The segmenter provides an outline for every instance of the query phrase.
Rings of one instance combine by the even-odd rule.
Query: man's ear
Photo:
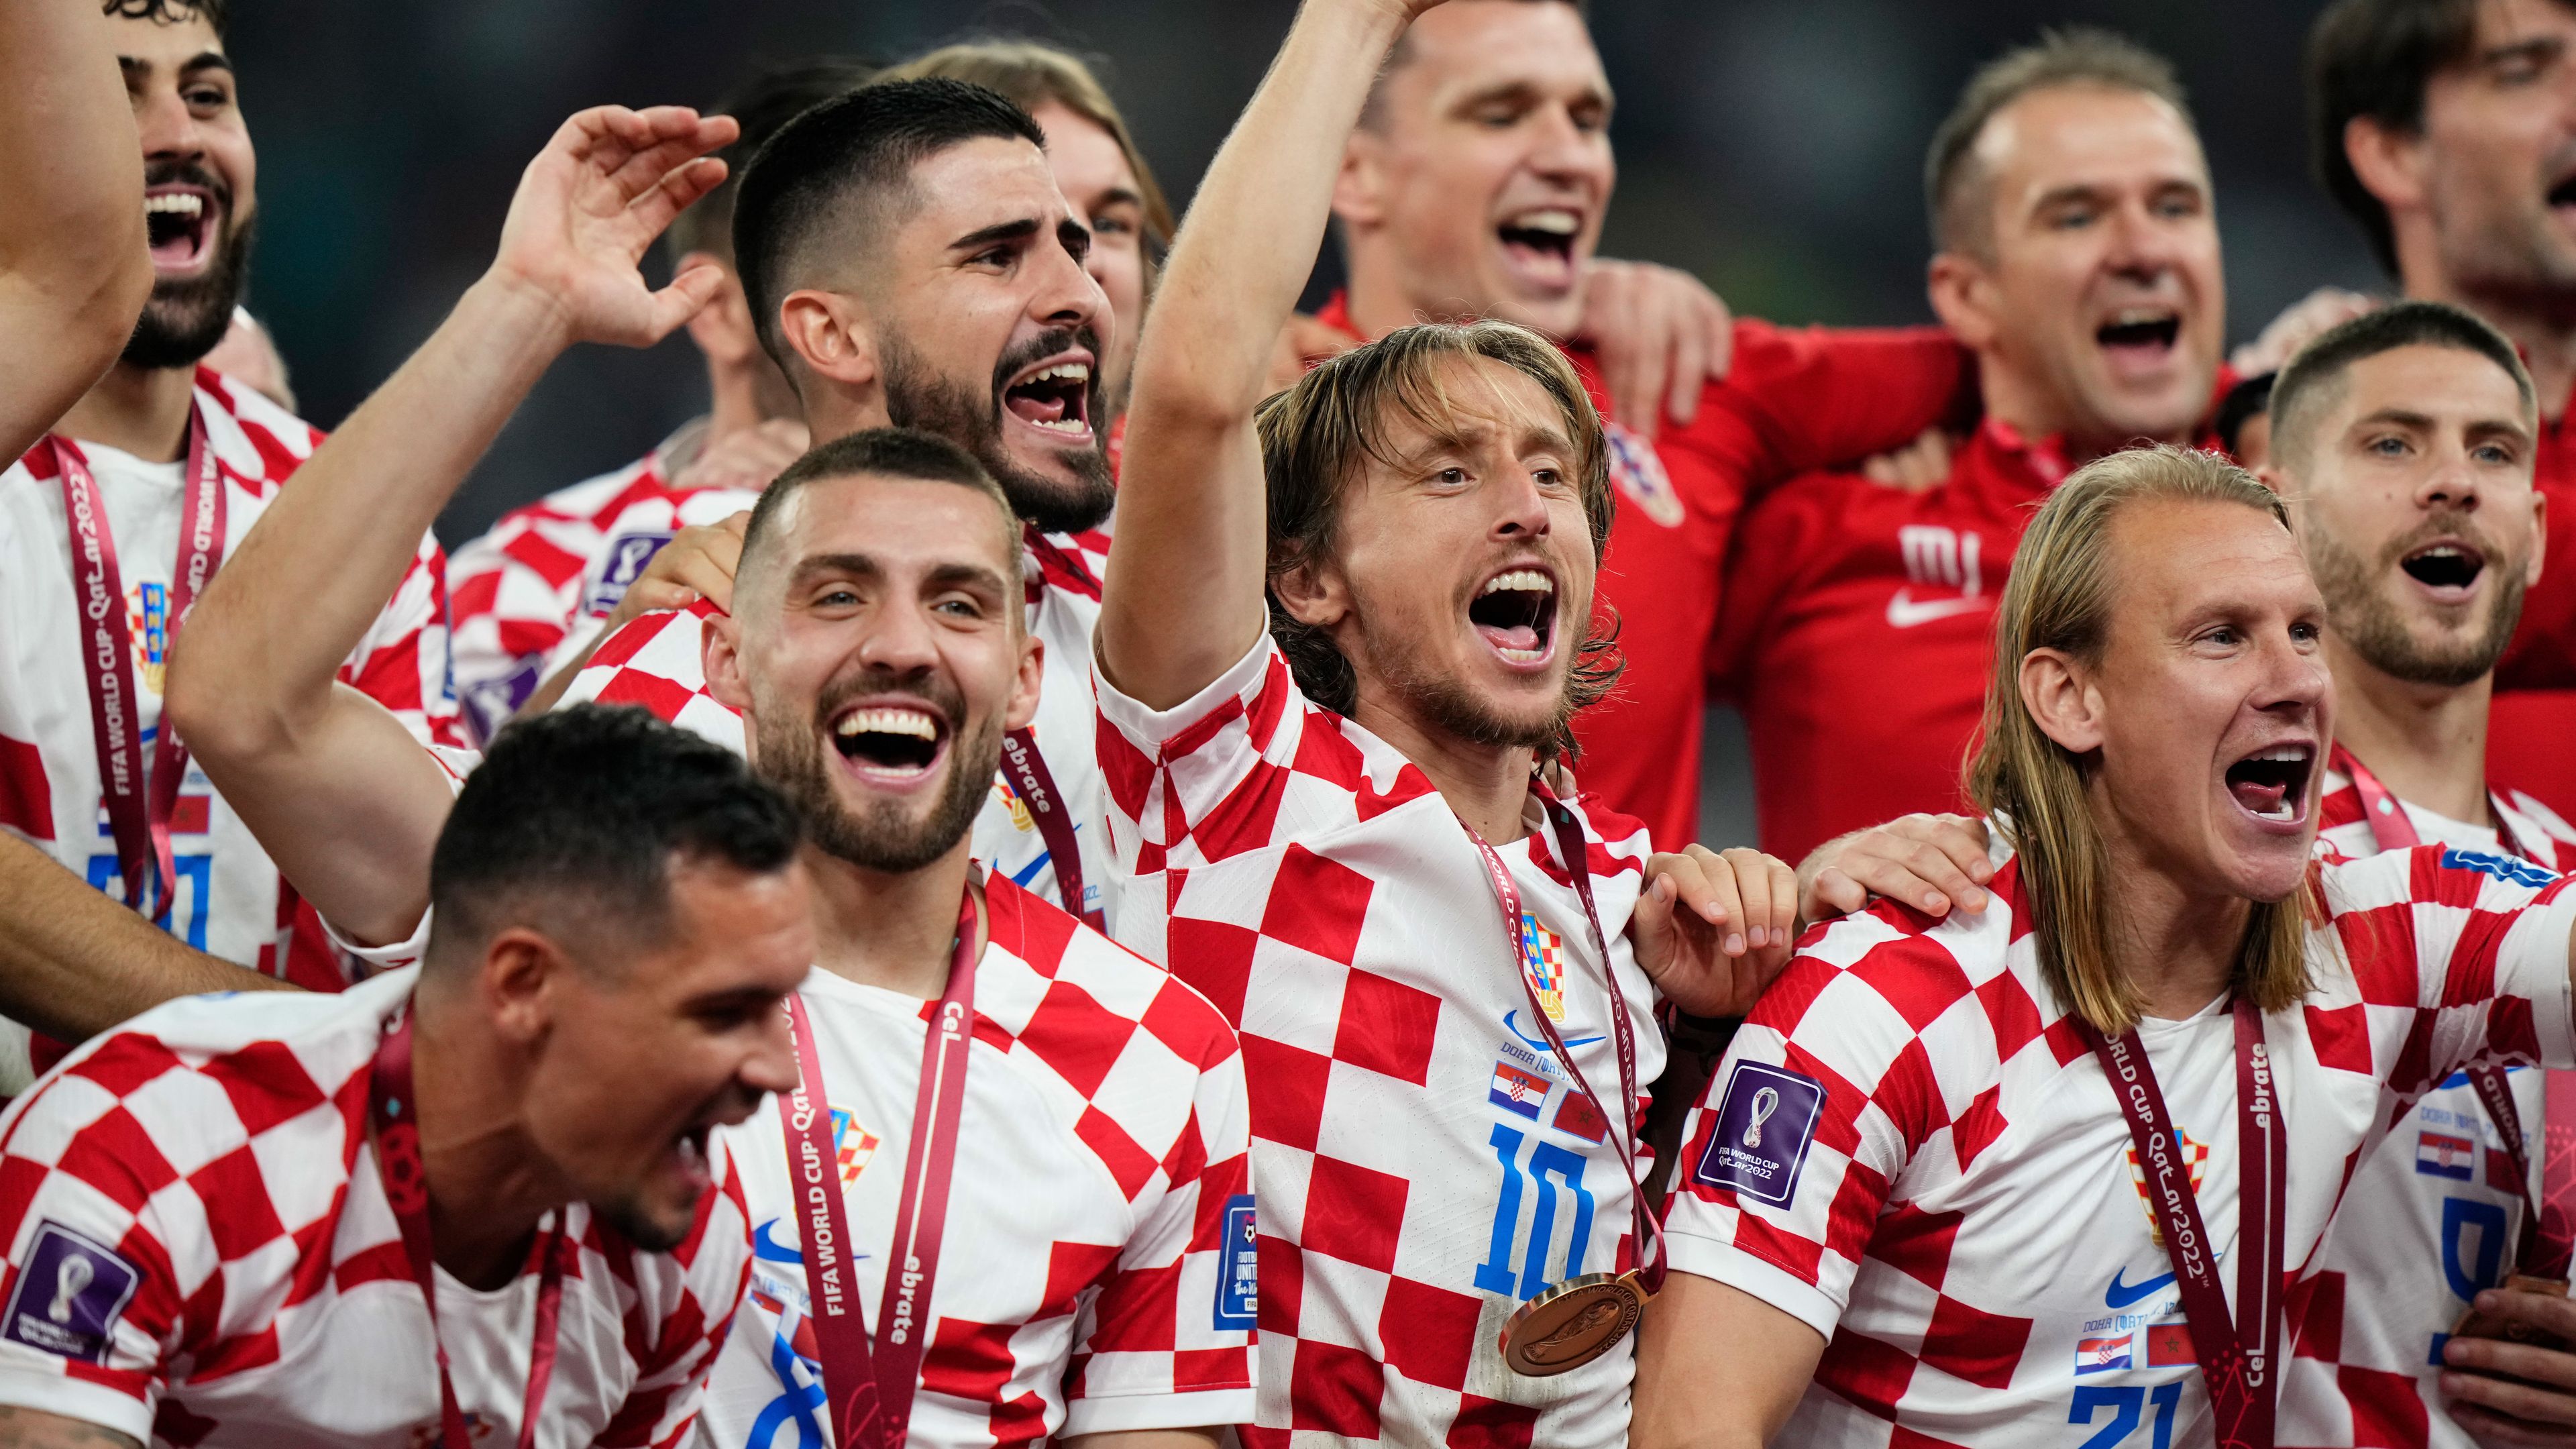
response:
[[[1331,212],[1347,227],[1369,227],[1383,221],[1383,141],[1375,134],[1364,129],[1355,131],[1348,140],[1332,194]]]
[[[541,1042],[550,1028],[564,974],[577,969],[561,947],[537,930],[523,926],[504,929],[487,944],[480,967],[479,986],[489,1017],[502,1039],[520,1047]]]
[[[1945,250],[1934,254],[1927,269],[1927,293],[1932,307],[1948,330],[1968,349],[1978,352],[1990,346],[2001,328],[1992,311],[1990,277],[1984,264],[1964,253]]]
[[[702,671],[710,695],[739,714],[748,714],[751,702],[741,664],[738,621],[729,613],[702,619]]]
[[[2347,122],[2342,137],[2345,156],[2362,186],[2390,212],[2421,208],[2425,199],[2425,148],[2422,137],[2391,129],[2368,117],[2356,116]]]
[[[2089,672],[2076,658],[2056,649],[2043,648],[2030,651],[2022,660],[2017,679],[2022,701],[2043,733],[2068,751],[2080,755],[2099,749],[2103,742],[2102,699],[2090,682]]]
[[[2535,487],[2532,491],[2533,521],[2533,546],[2527,572],[2526,587],[2537,586],[2542,576],[2547,540],[2547,496]]]
[[[1290,616],[1301,623],[1329,630],[1336,628],[1351,611],[1347,586],[1337,571],[1308,562],[1273,576],[1269,586]]]
[[[792,292],[780,302],[780,328],[783,338],[802,363],[815,374],[848,388],[873,387],[882,375],[874,337],[860,302],[848,294],[809,288]]]
[[[1023,638],[1013,691],[1005,713],[1005,728],[1013,730],[1029,727],[1033,722],[1040,704],[1044,667],[1045,648],[1043,640],[1032,633]]]
[[[740,279],[731,266],[710,252],[694,251],[683,256],[675,266],[675,274],[703,264],[718,268],[723,278],[714,297],[685,323],[693,343],[710,359],[719,363],[739,365],[763,351]]]

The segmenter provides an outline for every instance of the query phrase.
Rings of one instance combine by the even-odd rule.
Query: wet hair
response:
[[[434,849],[429,873],[433,926],[424,964],[432,971],[469,969],[496,933],[518,925],[538,929],[583,967],[612,973],[626,960],[667,940],[675,924],[670,884],[675,863],[713,864],[760,876],[785,870],[794,862],[802,832],[798,818],[783,796],[753,776],[742,756],[632,707],[582,704],[516,721],[503,729],[454,802]]]
[[[2345,150],[2345,133],[2352,120],[2366,118],[2392,134],[2420,135],[2427,84],[2434,75],[2468,59],[2474,40],[2479,0],[2338,0],[2317,16],[2309,35],[2306,63],[2311,159],[2317,177],[2332,199],[2361,226],[2377,258],[2392,276],[2397,270],[2393,225],[2385,208],[2361,181]]]
[[[951,439],[914,428],[887,427],[862,430],[817,446],[783,470],[762,493],[746,526],[739,571],[749,572],[766,552],[786,501],[812,482],[861,476],[874,476],[950,483],[984,495],[998,513],[1002,555],[1017,566],[1021,525],[1004,490],[978,460]]]
[[[772,357],[787,366],[790,353],[778,330],[777,305],[816,270],[816,254],[827,246],[833,256],[863,258],[873,249],[875,227],[908,188],[916,165],[956,145],[983,138],[1022,139],[1043,149],[1044,134],[1023,108],[987,88],[955,80],[934,78],[870,85],[815,106],[789,121],[758,150],[738,183],[732,220],[735,261],[759,335]]]
[[[2169,61],[2112,31],[2087,26],[2044,31],[2036,43],[2012,49],[1981,66],[1970,78],[1953,107],[1934,132],[1925,165],[1925,193],[1933,242],[1941,250],[1985,258],[1993,241],[1983,169],[1975,157],[1975,147],[1995,115],[2030,93],[2067,86],[2139,92],[2166,101],[2190,123],[2185,93]]]
[[[666,253],[674,265],[689,252],[705,253],[730,261],[734,254],[732,229],[735,195],[742,172],[761,146],[801,112],[868,83],[878,75],[874,67],[855,58],[828,57],[767,69],[715,104],[710,113],[734,118],[741,130],[735,143],[713,154],[729,163],[727,179],[676,217],[663,237]]]
[[[2311,340],[2282,369],[2272,389],[2272,449],[2275,459],[2305,459],[2320,417],[2341,393],[2340,382],[2353,364],[2402,347],[2435,345],[2483,357],[2514,381],[2525,421],[2536,421],[2536,393],[2531,377],[2514,345],[2488,323],[2459,307],[2439,302],[2409,300],[2392,303],[2339,324]]]
[[[161,24],[178,24],[194,18],[203,18],[221,38],[227,35],[230,15],[230,0],[102,0],[102,14],[113,18],[148,19]]]

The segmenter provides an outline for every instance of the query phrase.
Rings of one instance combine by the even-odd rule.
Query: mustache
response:
[[[212,194],[220,205],[229,211],[233,200],[232,189],[218,176],[200,163],[192,160],[162,160],[147,163],[145,185],[147,189],[158,186],[185,185],[201,188]]]
[[[997,361],[992,376],[992,392],[997,401],[1013,376],[1029,366],[1044,359],[1078,347],[1099,356],[1101,348],[1096,329],[1086,326],[1051,329],[1005,351]],[[1089,392],[1096,398],[1100,383],[1099,370],[1095,364]]]
[[[2415,550],[2439,539],[2456,539],[2477,549],[2490,566],[2504,561],[2504,551],[2480,525],[2473,513],[2447,504],[2434,510],[2417,526],[2394,540],[2383,549],[2382,564],[2393,565]]]
[[[865,666],[830,680],[817,697],[814,716],[817,727],[828,734],[833,719],[852,704],[879,697],[901,694],[938,712],[952,732],[962,728],[966,703],[953,680],[931,667],[900,671],[877,666]]]

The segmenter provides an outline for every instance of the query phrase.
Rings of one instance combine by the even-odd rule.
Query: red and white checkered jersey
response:
[[[122,882],[104,803],[85,674],[67,515],[49,450],[41,448],[0,472],[0,827],[36,844],[81,878],[121,897]],[[195,947],[310,987],[328,989],[341,984],[341,968],[328,951],[256,840],[192,762],[171,820],[176,888],[169,929]],[[98,443],[75,442],[102,492],[128,612],[139,720],[147,758],[158,729],[164,661],[170,640],[168,607],[185,491],[183,462],[149,463]],[[454,703],[449,690],[443,554],[427,535],[394,596],[338,673],[394,712],[424,742],[459,743]],[[200,368],[194,397],[224,484],[227,562],[322,435],[248,387]]]
[[[1029,629],[1045,646],[1043,685],[1034,730],[1039,749],[1076,830],[1085,886],[1085,909],[1106,909],[1114,927],[1118,907],[1107,888],[1112,855],[1100,829],[1106,806],[1096,762],[1091,686],[1091,638],[1100,613],[1100,578],[1109,543],[1105,532],[1043,535],[1049,548],[1024,555]],[[741,717],[706,692],[701,649],[702,620],[720,611],[704,600],[687,610],[645,614],[602,643],[565,693],[563,702],[632,703],[739,752],[745,748]],[[973,854],[998,874],[1053,901],[1059,895],[1045,839],[995,762],[994,786],[973,826]]]
[[[443,1343],[458,1401],[479,1444],[512,1444],[524,1409],[544,1226],[519,1277],[497,1291],[470,1289],[439,1271],[436,1333],[409,1268],[368,1131],[370,1062],[411,993],[414,972],[379,975],[341,995],[256,993],[179,999],[83,1046],[0,1116],[0,1241],[8,1247],[0,1298],[0,1403],[51,1412],[180,1449],[206,1442],[413,1449],[436,1444],[441,1417],[435,1349]],[[578,1203],[560,1211],[578,1256],[563,1273],[558,1350],[536,1443],[546,1447],[674,1445],[687,1433],[747,1276],[749,1247],[739,1179],[720,1147],[709,1147],[710,1191],[683,1246],[667,1255],[641,1251]]]
[[[2318,1411],[2301,1423],[2298,1444],[2409,1449],[2471,1449],[2475,1441],[2451,1419],[2437,1383],[2440,1347],[2478,1289],[2494,1286],[2510,1268],[2525,1214],[2504,1138],[2463,1074],[2426,1093],[2392,1128],[2393,1140],[2363,1159],[2321,1245],[2298,1348],[2283,1372],[2299,1402]],[[2484,852],[2513,854],[2555,871],[2576,857],[2576,837],[2555,813],[2520,792],[2497,788],[2489,803],[2508,836],[2384,796],[2388,808],[2405,810],[2419,839]],[[2361,794],[2343,772],[2329,769],[2324,782],[2319,850],[2332,858],[2365,859],[2380,853]],[[2541,1071],[2517,1068],[2506,1074],[2520,1115],[2527,1162],[2539,1163],[2547,1096]]]
[[[1253,1099],[1253,1168],[1260,1195],[1262,1373],[1252,1446],[1313,1443],[1623,1445],[1633,1356],[1624,1342],[1587,1367],[1548,1380],[1519,1377],[1501,1361],[1497,1335],[1519,1304],[1566,1277],[1633,1266],[1631,1191],[1612,1132],[1634,1139],[1643,1090],[1664,1064],[1652,990],[1625,936],[1649,850],[1643,824],[1575,800],[1619,996],[1614,1005],[1572,881],[1534,804],[1522,839],[1497,847],[1525,900],[1520,942],[1507,939],[1495,891],[1470,834],[1424,774],[1391,745],[1304,697],[1268,638],[1191,701],[1156,713],[1099,680],[1100,749],[1122,869],[1119,938],[1203,991],[1239,1027]],[[1626,1010],[1637,1041],[1640,1100],[1611,1122],[1569,1086],[1514,968],[1516,944],[1583,1077],[1621,1114],[1611,1010]]]
[[[1231,1028],[1200,994],[1036,897],[993,876],[986,887],[990,940],[976,968],[974,1029],[952,1192],[909,1442],[913,1449],[958,1449],[1097,1433],[1234,1424],[1252,1415],[1253,1250],[1243,1063]],[[726,1135],[751,1205],[756,1259],[744,1320],[713,1375],[703,1428],[720,1449],[783,1449],[830,1443],[801,1251],[802,1222],[775,1102]],[[853,1241],[859,1300],[875,1322],[909,1148],[930,1003],[816,970],[801,989],[820,1059]]]
[[[1735,1285],[1830,1339],[1783,1444],[2036,1446],[2206,1443],[2215,1431],[2165,1250],[2155,1237],[2125,1118],[2079,1028],[2043,982],[2017,863],[1998,831],[1989,908],[1935,922],[1888,902],[1817,929],[1749,1017],[1691,1119],[1668,1223],[1674,1268]],[[2513,858],[2431,846],[2318,869],[2329,922],[2310,931],[2311,994],[2265,1026],[2289,1132],[2284,1260],[2292,1278],[2283,1343],[2294,1354],[2319,1293],[2311,1256],[2355,1166],[2392,1141],[2387,1126],[2457,1069],[2478,1062],[2576,1064],[2569,1003],[2569,936],[2576,903],[2556,877]],[[2147,1020],[2139,1032],[2180,1135],[2212,1242],[2224,1258],[2238,1241],[2237,1099],[2231,1015],[2223,998],[2186,1020]],[[2291,1379],[2281,1402],[2282,1444],[2301,1444],[2316,1417],[2340,1410]]]

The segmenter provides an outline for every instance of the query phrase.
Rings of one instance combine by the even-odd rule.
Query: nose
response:
[[[1087,255],[1079,258],[1061,242],[1041,250],[1047,259],[1040,285],[1030,301],[1030,318],[1046,328],[1090,329],[1099,336],[1104,350],[1110,324],[1110,309],[1103,287],[1092,271]]]
[[[1525,467],[1513,466],[1502,471],[1497,482],[1497,515],[1494,529],[1497,538],[1508,541],[1527,541],[1549,536],[1552,522],[1545,494],[1531,471]]]
[[[134,95],[134,111],[144,157],[149,161],[185,161],[200,159],[205,152],[204,140],[193,113],[176,86],[150,85]]]
[[[2478,505],[2480,496],[2476,475],[2468,455],[2468,445],[2458,440],[2450,440],[2432,455],[2432,466],[2415,491],[2415,503],[2422,509],[2447,508],[2474,513]]]
[[[2287,626],[2269,633],[2261,657],[2261,670],[2250,704],[2265,713],[2300,722],[2318,722],[2333,693],[2332,676],[2323,651],[2311,643],[2300,641]]]
[[[1543,105],[1532,119],[1534,138],[1529,159],[1532,168],[1554,181],[1580,185],[1587,182],[1601,182],[1610,165],[1609,151],[1599,132],[1579,124],[1570,109],[1562,103]]]
[[[2113,210],[2109,227],[2110,249],[2103,262],[2114,273],[2147,285],[2158,281],[2177,264],[2175,227],[2153,214],[2150,202],[2142,200],[2122,205]]]
[[[754,1093],[783,1093],[796,1088],[800,1078],[794,1049],[789,1034],[784,1010],[768,1012],[766,1024],[738,1074],[740,1082]]]
[[[927,614],[932,602],[927,597],[911,597],[898,605],[877,608],[857,649],[859,660],[874,669],[899,676],[933,668],[939,659],[933,625]]]

